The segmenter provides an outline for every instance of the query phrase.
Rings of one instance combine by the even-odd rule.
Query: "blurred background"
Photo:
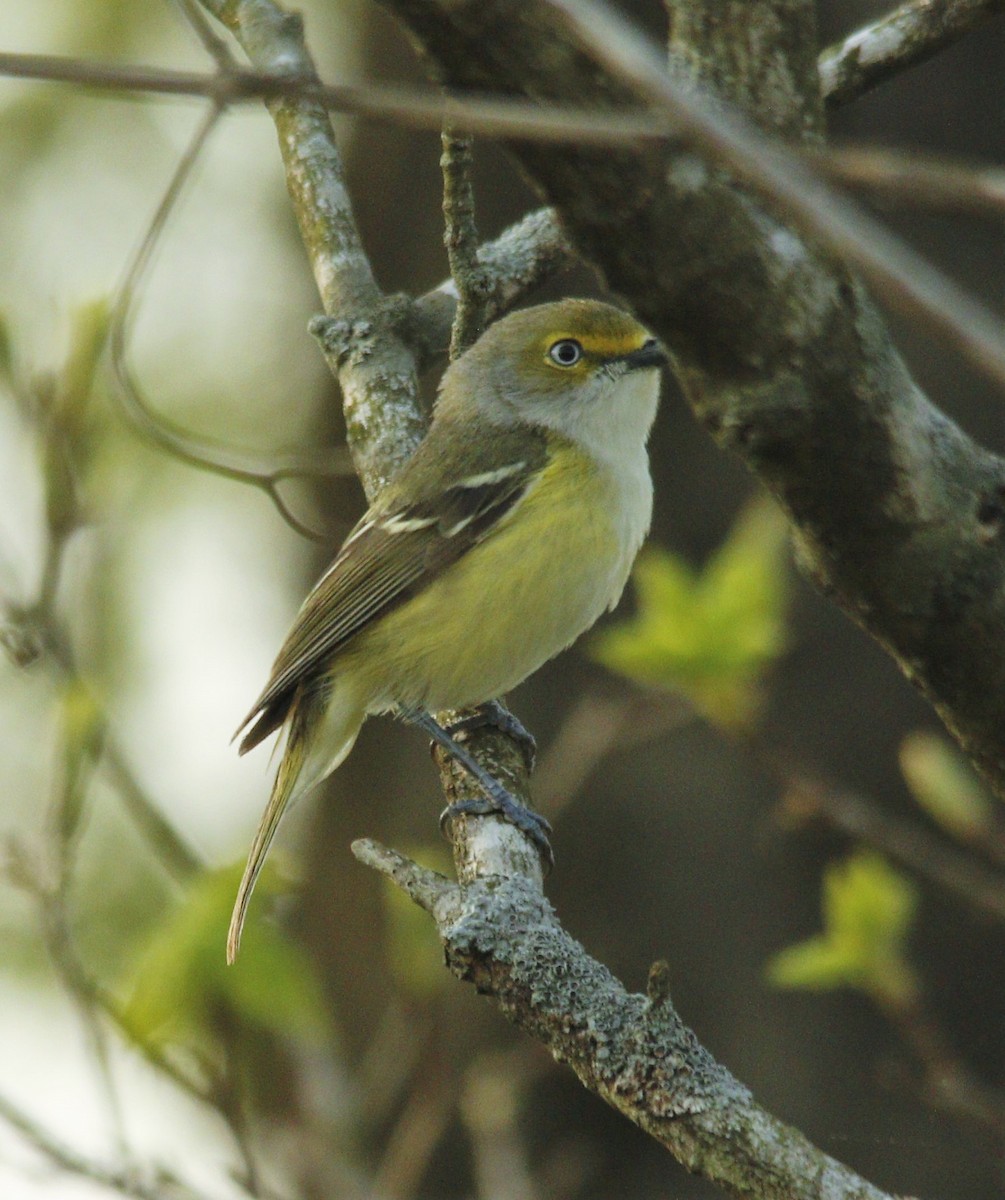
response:
[[[424,739],[388,720],[370,721],[347,765],[286,821],[236,969],[223,969],[223,941],[233,890],[272,778],[266,749],[239,759],[229,738],[259,690],[300,600],[364,505],[359,484],[345,473],[337,390],[305,328],[318,303],[286,196],[271,120],[257,104],[229,112],[210,137],[137,293],[126,355],[149,404],[175,424],[264,462],[303,454],[335,471],[282,485],[291,512],[325,537],[320,545],[296,534],[260,490],[188,465],[142,441],[124,419],[106,360],[107,307],[202,116],[200,102],[118,95],[0,78],[0,592],[7,654],[0,668],[0,1195],[35,1200],[101,1195],[98,1166],[137,1174],[164,1163],[199,1195],[690,1199],[714,1195],[446,973],[427,923],[350,856],[349,841],[368,834],[435,864],[449,861],[435,821],[443,800]],[[511,699],[541,747],[535,794],[554,821],[557,864],[547,890],[570,932],[636,991],[656,958],[669,960],[672,999],[699,1037],[769,1108],[884,1188],[918,1197],[997,1198],[1005,1186],[1005,965],[1001,923],[977,897],[933,884],[926,855],[905,867],[899,821],[981,870],[1001,848],[1000,817],[941,739],[937,721],[885,655],[794,573],[782,529],[741,467],[713,447],[669,382],[651,447],[657,499],[653,546],[619,612],[594,636],[544,669]],[[1001,20],[832,116],[835,138],[994,162],[1005,139],[1005,23]],[[357,217],[382,288],[419,294],[444,279],[437,138],[367,121],[337,120]],[[1,49],[210,71],[212,64],[179,6],[164,0],[0,0]],[[324,79],[420,81],[414,54],[381,9],[360,0],[297,0]],[[1000,223],[887,206],[889,224],[999,311],[1005,250]],[[955,358],[896,320],[896,336],[920,384],[979,442],[1005,450],[1005,404]],[[476,148],[480,230],[492,237],[536,202],[503,153],[487,141]],[[883,2],[820,3],[822,46],[886,10]],[[881,830],[871,845],[848,836],[835,797],[864,805]],[[598,291],[587,271],[558,278],[536,298]],[[635,3],[637,19],[660,36],[659,5]]]

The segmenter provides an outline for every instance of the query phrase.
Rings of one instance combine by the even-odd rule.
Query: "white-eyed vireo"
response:
[[[227,958],[234,959],[250,894],[283,812],[290,801],[323,779],[346,758],[367,715],[395,710],[412,714],[473,707],[508,691],[573,641],[618,601],[650,523],[652,491],[645,443],[658,405],[659,369],[667,360],[658,342],[631,316],[602,302],[570,299],[518,311],[497,322],[444,373],[429,432],[405,467],[362,518],[304,603],[277,658],[267,685],[243,723],[242,754],[282,727],[288,736],[270,799],[254,840],[234,909]]]

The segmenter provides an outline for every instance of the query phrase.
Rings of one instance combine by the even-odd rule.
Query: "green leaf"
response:
[[[729,536],[700,573],[677,557],[657,547],[648,547],[639,557],[633,575],[639,605],[635,617],[593,637],[589,652],[607,667],[641,684],[681,690],[712,722],[729,727],[750,725],[756,718],[762,701],[762,676],[785,648],[785,611],[789,588],[786,567],[787,525],[775,504],[762,498],[745,507]]]
[[[387,953],[389,966],[402,992],[416,1000],[425,1000],[438,994],[451,979],[444,967],[444,955],[434,924],[429,915],[388,879],[383,891],[387,926]],[[442,847],[423,845],[408,851],[410,857],[426,866],[445,874],[451,870],[450,857]]]
[[[982,787],[969,763],[962,754],[938,734],[919,731],[906,736],[901,745],[899,756],[901,771],[914,797],[930,816],[952,835],[964,841],[978,840],[992,829],[994,822],[994,809],[990,796]]]
[[[257,912],[264,897],[278,889],[274,866],[268,865],[259,880],[251,919],[245,929],[240,956],[232,968],[225,964],[226,934],[241,869],[235,868],[204,874],[191,886],[181,905],[167,913],[141,954],[124,1017],[138,1039],[154,1044],[204,1044],[222,1018],[235,1016],[252,1027],[312,1045],[325,1041],[329,1031],[322,991],[309,958]]]
[[[916,978],[906,956],[906,944],[917,905],[917,895],[913,885],[873,851],[862,851],[826,869],[823,888],[823,933],[779,952],[768,965],[768,977],[778,987],[829,990],[843,985],[863,991],[884,1005],[903,1005],[917,993]]]

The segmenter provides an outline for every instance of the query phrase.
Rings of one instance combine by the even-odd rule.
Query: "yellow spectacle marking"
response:
[[[617,334],[601,335],[559,331],[552,334],[547,341],[549,345],[561,339],[574,339],[580,342],[587,353],[603,358],[615,357],[630,353],[640,348],[646,341],[646,336],[641,336],[637,331],[633,331]]]

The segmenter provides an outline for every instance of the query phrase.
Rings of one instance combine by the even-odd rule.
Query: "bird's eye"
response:
[[[548,350],[548,357],[557,365],[563,367],[571,367],[578,363],[582,357],[583,353],[582,345],[576,339],[562,339],[555,342]]]

